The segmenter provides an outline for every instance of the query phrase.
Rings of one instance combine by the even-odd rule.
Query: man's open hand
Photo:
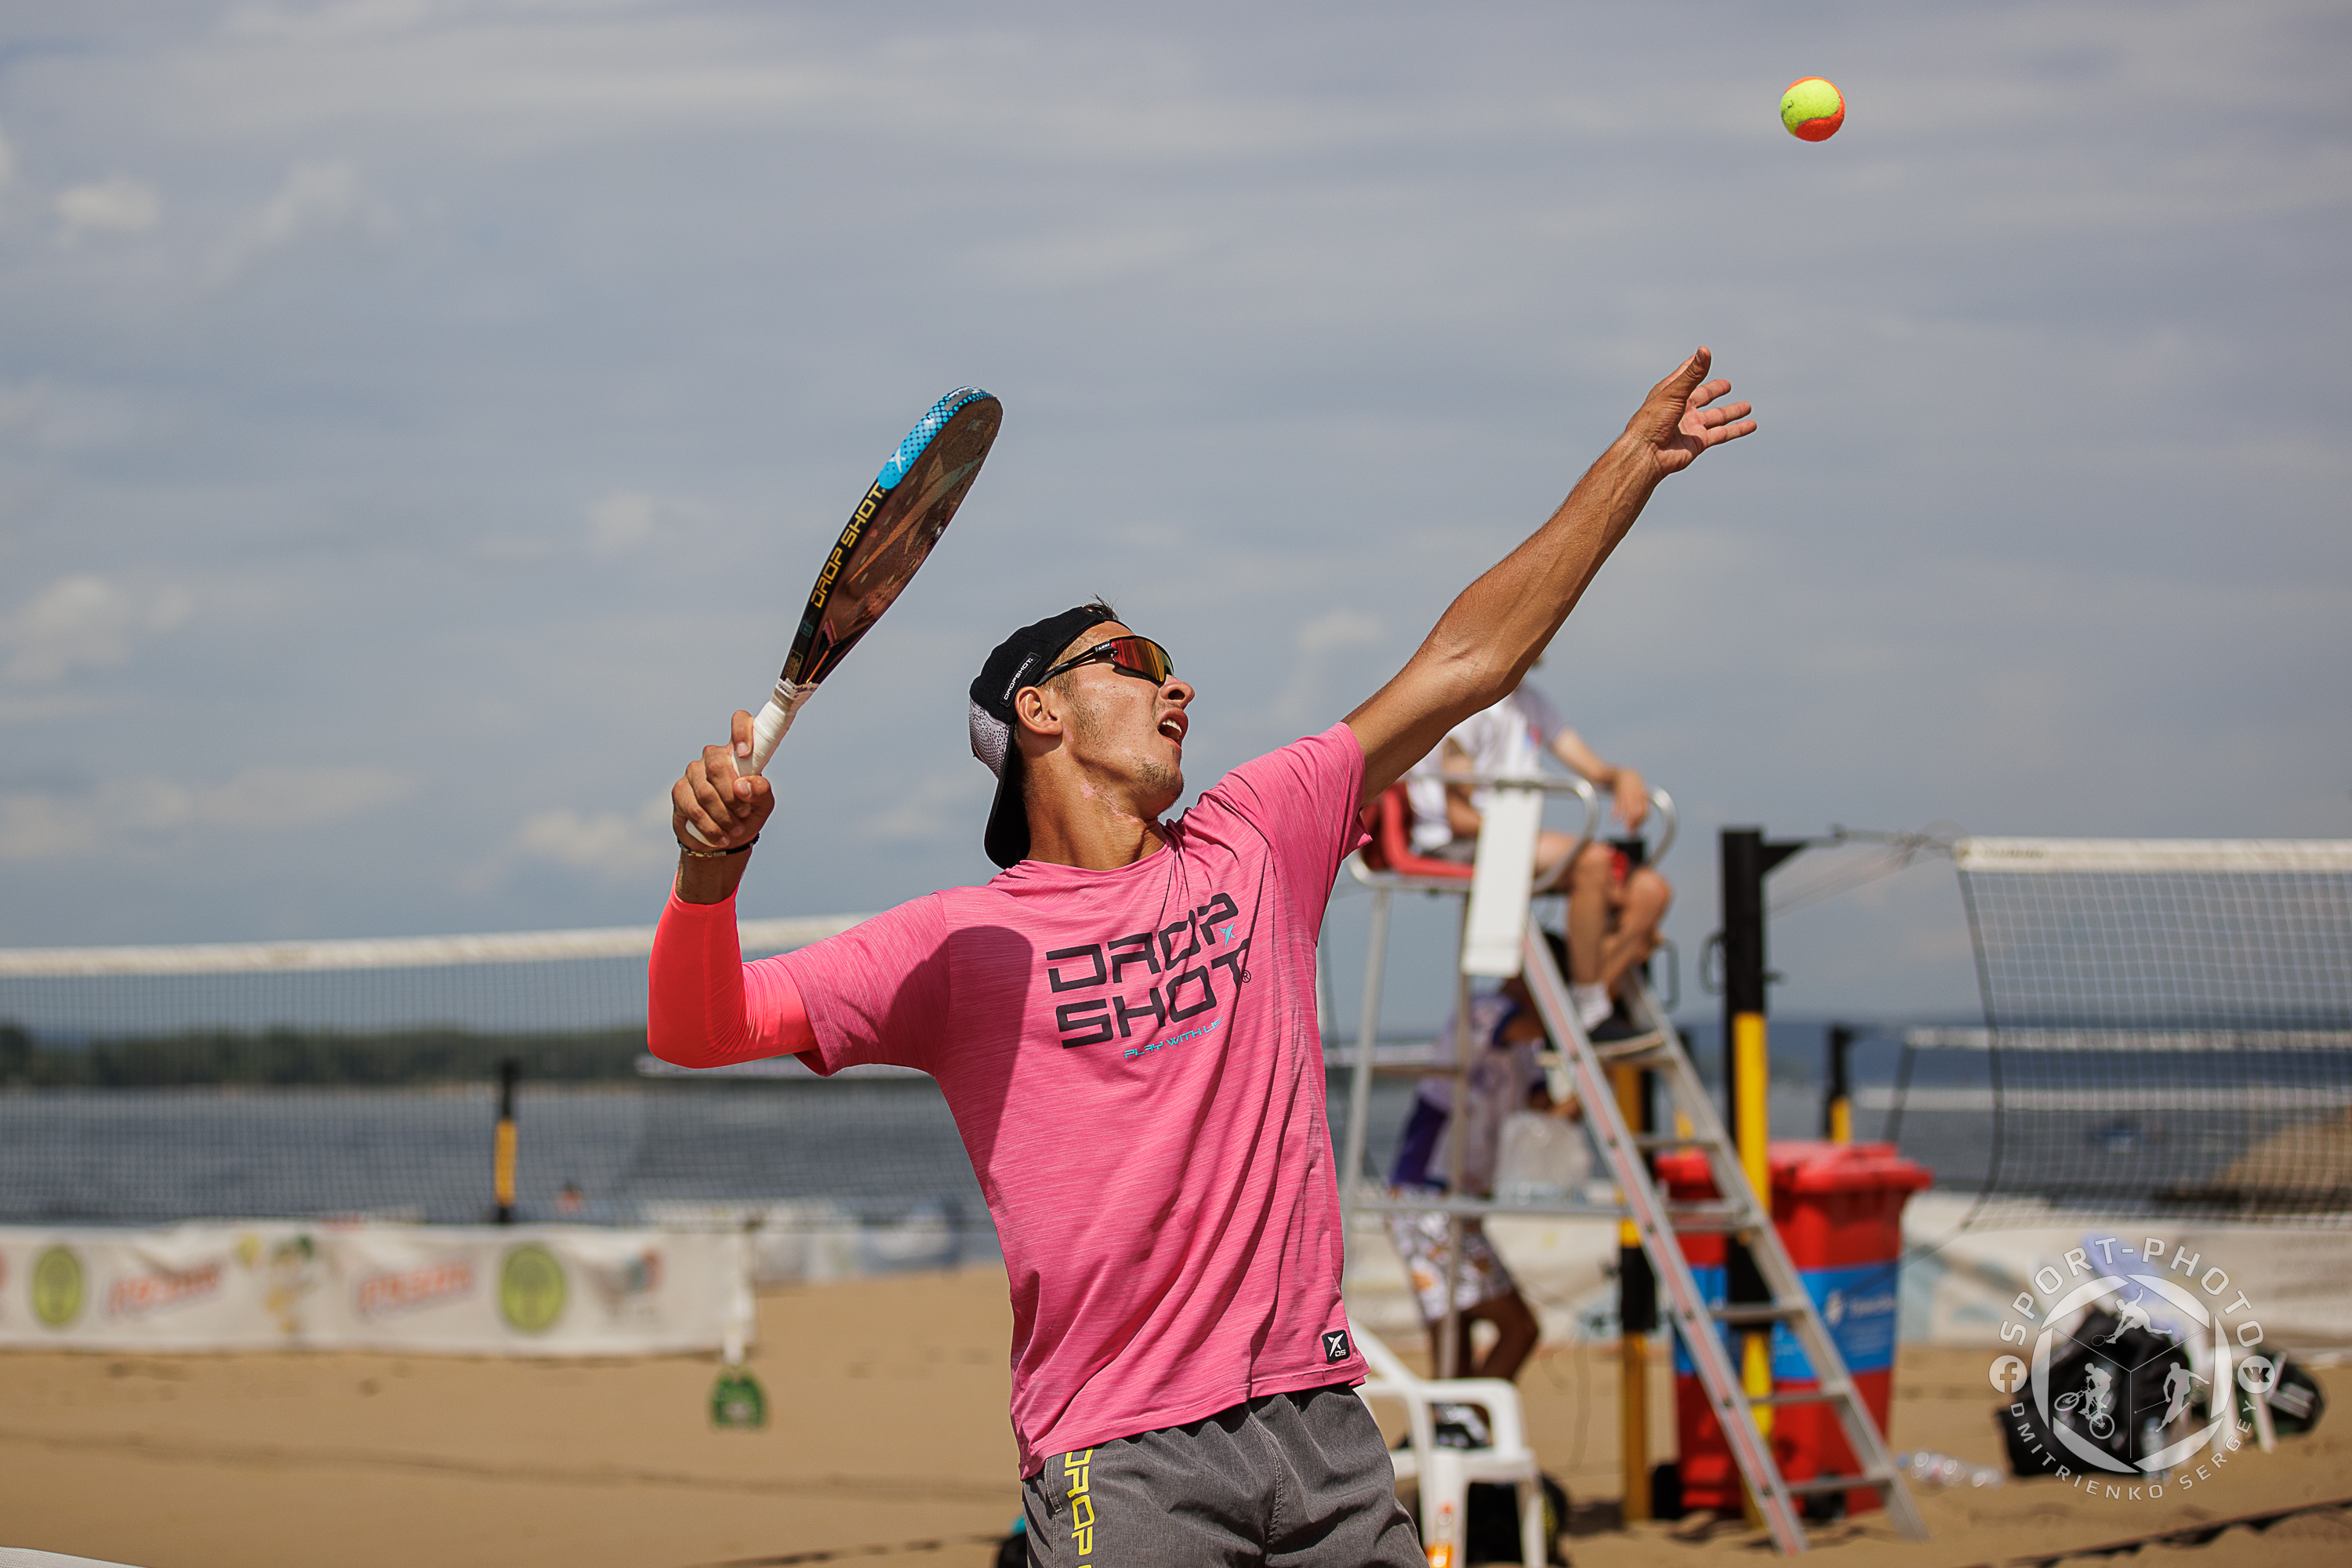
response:
[[[1706,406],[1731,390],[1726,379],[1706,380],[1712,353],[1703,346],[1672,374],[1654,386],[1626,428],[1626,437],[1650,456],[1660,477],[1682,470],[1707,448],[1754,432],[1758,426],[1747,401],[1717,408]]]

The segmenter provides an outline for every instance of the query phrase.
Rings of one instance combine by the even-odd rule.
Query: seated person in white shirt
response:
[[[1524,682],[1511,695],[1454,727],[1437,749],[1409,771],[1405,781],[1413,816],[1412,845],[1417,853],[1467,862],[1473,858],[1487,790],[1483,786],[1445,783],[1443,773],[1532,775],[1544,750],[1599,788],[1609,791],[1615,814],[1629,833],[1638,831],[1651,808],[1646,787],[1638,771],[1607,763],[1590,748],[1541,693]],[[1569,895],[1570,976],[1580,1020],[1588,1030],[1597,1029],[1614,1009],[1616,989],[1627,974],[1651,956],[1660,943],[1660,926],[1672,898],[1672,887],[1653,867],[1631,867],[1622,852],[1597,839],[1570,859],[1573,836],[1547,828],[1538,836],[1538,886]]]

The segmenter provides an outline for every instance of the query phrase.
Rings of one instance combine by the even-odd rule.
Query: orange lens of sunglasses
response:
[[[1088,651],[1091,656],[1105,658],[1121,670],[1150,680],[1156,684],[1163,683],[1172,672],[1172,659],[1161,647],[1149,638],[1133,636],[1111,639]]]
[[[1151,639],[1131,636],[1105,639],[1078,655],[1052,667],[1037,679],[1040,683],[1084,664],[1105,662],[1125,674],[1150,680],[1156,685],[1164,683],[1172,672],[1172,659],[1162,647]]]

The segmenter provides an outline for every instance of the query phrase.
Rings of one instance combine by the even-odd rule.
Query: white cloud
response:
[[[1269,708],[1269,718],[1279,726],[1291,729],[1308,721],[1316,712],[1325,674],[1330,667],[1333,655],[1380,644],[1386,626],[1379,617],[1357,609],[1340,606],[1297,626],[1293,637],[1298,652],[1286,682]]]
[[[127,663],[139,638],[165,633],[185,623],[193,608],[189,595],[176,589],[137,590],[93,574],[76,574],[51,584],[21,610],[0,620],[0,648],[7,654],[0,671],[10,681],[32,684],[58,680],[76,667],[111,668]]]
[[[336,767],[249,767],[225,780],[207,784],[144,777],[110,781],[92,790],[51,787],[0,793],[0,859],[28,860],[99,850],[139,838],[198,834],[212,830],[280,832],[344,821],[411,794],[414,782],[381,766],[353,765]]]
[[[51,401],[46,387],[36,385],[0,386],[0,435],[37,431],[44,415],[48,412]]]
[[[896,801],[859,820],[856,827],[856,837],[869,842],[911,843],[940,840],[961,832],[976,838],[984,818],[976,803],[985,799],[993,786],[989,775],[976,762],[971,768],[928,777],[900,794]]]
[[[390,206],[370,191],[354,165],[344,162],[302,162],[295,164],[268,203],[236,233],[221,255],[216,272],[223,277],[233,275],[266,255],[299,244],[306,238],[333,233],[385,235],[395,226]]]
[[[60,239],[70,246],[88,234],[137,234],[155,226],[162,217],[162,198],[152,185],[128,175],[117,173],[98,183],[66,188],[54,198],[54,206],[61,220]]]
[[[627,492],[610,495],[589,508],[588,546],[591,553],[603,559],[623,554],[649,542],[678,511],[675,504],[646,493]]]
[[[60,456],[118,447],[152,426],[152,405],[143,406],[139,394],[118,386],[77,380],[55,381],[46,375],[34,381],[0,384],[0,441],[21,451],[36,450]],[[26,497],[20,487],[10,497],[19,502]]]
[[[142,826],[157,828],[208,826],[278,830],[342,821],[408,795],[412,782],[390,770],[366,764],[330,767],[247,768],[223,784],[184,786],[163,783],[143,786]]]
[[[639,882],[667,866],[675,854],[667,834],[670,811],[667,794],[654,798],[631,816],[611,811],[590,816],[565,806],[537,813],[523,823],[509,847],[515,857],[543,861],[586,872],[614,885]]]
[[[303,37],[366,43],[414,31],[435,22],[461,17],[471,7],[441,0],[341,0],[331,4],[300,6],[252,4],[237,5],[226,15],[225,30],[233,36]]]
[[[354,221],[375,222],[388,220],[388,213],[366,191],[356,170],[346,163],[299,163],[262,212],[255,228],[255,237],[264,247],[286,244],[305,232]]]
[[[1300,651],[1313,656],[1345,647],[1377,644],[1385,626],[1377,616],[1351,609],[1339,607],[1300,626],[1295,636]]]

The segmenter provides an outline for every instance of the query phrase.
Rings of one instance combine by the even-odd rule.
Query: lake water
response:
[[[378,1216],[442,1222],[478,1222],[490,1215],[495,1091],[488,1085],[418,1088],[0,1089],[0,1223],[152,1224],[197,1217]],[[750,1205],[871,1226],[917,1220],[950,1230],[988,1234],[986,1209],[944,1101],[928,1078],[522,1084],[520,1100],[519,1215],[625,1223]],[[2029,1109],[2014,1082],[2002,1121],[2007,1185],[2074,1183],[2090,1199],[2112,1201],[2208,1178],[2269,1130],[2294,1119],[2340,1114],[2346,1086],[2246,1082],[2214,1089],[2215,1104],[2142,1094],[2138,1107],[2110,1105],[2108,1090],[2049,1089]],[[1994,1155],[1996,1125],[1982,1052],[1920,1053],[1899,1130],[1904,1154],[1927,1165],[1945,1190],[1977,1191]],[[1875,1139],[1887,1129],[1894,1049],[1874,1047],[1856,1053],[1856,1136]],[[1380,1079],[1373,1090],[1368,1167],[1386,1170],[1414,1087],[1410,1079]],[[1776,1137],[1819,1135],[1820,1093],[1808,1083],[1775,1082],[1770,1107]],[[1335,1068],[1328,1082],[1335,1141],[1345,1114],[1348,1077]],[[1711,1026],[1692,1042],[1703,1067],[1714,1059]],[[580,1194],[576,1210],[562,1205],[567,1185]]]

